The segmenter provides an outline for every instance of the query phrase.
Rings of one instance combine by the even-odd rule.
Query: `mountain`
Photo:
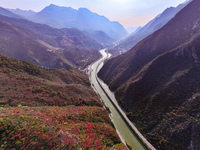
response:
[[[0,145],[1,149],[93,149],[110,149],[114,146],[118,149],[126,150],[126,146],[121,142],[113,125],[109,117],[108,112],[103,106],[98,97],[91,87],[90,83],[86,74],[82,71],[76,70],[72,68],[84,68],[90,64],[101,56],[98,50],[103,46],[82,32],[76,29],[67,29],[69,28],[56,29],[43,24],[34,23],[14,16],[10,17],[4,15],[0,15],[0,53],[7,56],[0,55]],[[51,68],[63,68],[61,69],[49,69]],[[42,66],[41,68],[35,64]],[[13,59],[17,58],[22,60]],[[9,56],[13,58],[5,57]]]
[[[72,28],[74,29],[67,29],[69,28],[63,29],[56,29],[51,27],[47,25],[35,23],[29,21],[24,19],[19,19],[14,17],[10,18],[2,17],[6,15],[4,15],[2,14],[1,20],[8,23],[16,26],[19,28],[23,28],[23,29],[31,31],[42,34],[49,36],[64,36],[71,39],[75,37],[75,36],[79,38],[83,43],[83,45],[89,48],[95,48],[99,49],[103,47],[93,39],[88,36],[79,30]],[[64,31],[66,32],[63,32]]]
[[[36,12],[30,10],[26,11],[28,10],[22,10],[18,8],[16,9],[8,9],[9,11],[20,16],[24,17],[24,18],[34,15]]]
[[[90,84],[88,80],[87,75],[80,71],[73,69],[66,70],[64,69],[48,69],[38,66],[26,61],[22,61],[4,56],[0,55],[0,66],[1,66],[0,70],[1,74],[0,73],[1,79],[0,83],[1,85],[1,91],[0,96],[4,103],[10,106],[16,106],[19,104],[26,106],[54,106],[52,105],[61,106],[74,105],[78,105],[80,98],[84,99],[85,105],[94,106],[102,106],[98,98],[91,88],[90,89]]]
[[[105,33],[111,38],[115,40],[118,40],[124,38],[127,34],[126,30],[125,29],[120,23],[116,22],[110,21],[105,17],[92,12],[89,10],[85,8],[80,8],[77,10],[70,7],[61,7],[51,4],[43,9],[43,10],[26,18],[30,20],[38,23],[42,23],[58,28],[77,28],[77,29],[91,32],[92,31],[101,31]]]
[[[107,61],[98,74],[100,78],[104,80],[115,93],[118,101],[127,114],[130,119],[135,123],[138,128],[153,145],[158,149],[166,150],[171,149],[179,149],[183,150],[200,149],[200,136],[200,119],[199,115],[200,101],[200,95],[199,91],[200,81],[199,75],[200,71],[200,42],[200,0],[193,0],[165,25],[161,28],[137,44],[129,51],[121,55]]]
[[[18,15],[16,15],[16,14],[9,11],[1,7],[0,8],[0,14],[8,17],[23,18]]]
[[[10,57],[28,61],[38,65],[50,68],[66,68],[64,69],[73,68],[84,68],[91,63],[100,57],[100,53],[96,50],[103,47],[94,40],[85,34],[80,31],[76,29],[56,29],[43,24],[39,24],[35,23],[22,19],[13,18],[0,15],[0,31],[1,29],[0,42],[1,42],[0,47],[1,49],[0,54]],[[69,59],[74,61],[69,61]],[[70,54],[73,53],[73,55]]]
[[[149,22],[144,26],[135,32],[134,32],[129,36],[125,39],[121,41],[118,45],[110,49],[109,52],[113,53],[113,54],[117,55],[122,52],[122,53],[127,51],[129,50],[139,42],[148,36],[162,27],[169,21],[183,8],[191,1],[187,1],[189,2],[186,2],[177,6],[178,7],[172,7],[168,8],[162,12],[162,13],[157,16],[152,20]]]
[[[52,52],[45,46],[41,44],[37,41],[32,39],[28,35],[21,31],[11,25],[4,22],[0,22],[0,32],[1,30],[0,40],[1,44],[0,45],[1,49],[0,54],[5,56],[9,56],[10,57],[28,61],[33,62],[33,63],[38,65],[43,66],[50,68],[59,68],[63,67],[67,69],[68,69],[72,67],[70,64],[66,63],[56,55]]]
[[[95,149],[95,147],[99,147],[99,149],[109,149],[121,142],[106,110],[102,106],[101,102],[96,94],[91,88],[87,75],[83,72],[72,69],[68,70],[60,69],[48,69],[37,66],[29,62],[21,61],[3,56],[0,55],[0,135],[0,143],[1,149],[27,149],[31,150],[38,149]],[[123,150],[127,148],[121,143]]]
[[[85,30],[85,33],[89,36],[94,39],[102,45],[106,47],[110,47],[113,46],[113,42],[115,42],[115,40],[109,37],[105,32],[101,31],[88,31],[86,32]]]

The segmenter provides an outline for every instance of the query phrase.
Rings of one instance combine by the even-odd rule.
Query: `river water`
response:
[[[102,58],[97,61],[91,66],[90,71],[90,78],[91,82],[103,101],[106,106],[110,109],[112,115],[113,121],[119,135],[122,139],[123,143],[125,141],[129,143],[134,150],[145,150],[147,149],[145,145],[141,142],[135,134],[119,112],[110,100],[106,95],[98,83],[96,79],[96,71],[98,72],[101,68],[103,65],[103,59],[107,58],[107,54],[105,51],[105,49],[104,49],[99,52],[104,56]],[[107,93],[108,91],[110,92],[109,95],[115,102],[117,102],[113,93],[111,92],[107,86]]]

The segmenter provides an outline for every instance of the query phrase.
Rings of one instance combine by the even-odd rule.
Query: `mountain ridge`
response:
[[[62,67],[67,69],[73,67],[79,67],[83,68],[87,66],[92,61],[96,60],[100,55],[98,51],[94,49],[96,48],[100,49],[103,47],[87,35],[76,29],[56,29],[43,24],[44,25],[35,23],[22,19],[8,17],[0,15],[0,20],[7,23],[7,26],[9,26],[9,30],[2,30],[1,36],[5,35],[7,37],[11,36],[7,39],[4,37],[1,38],[2,46],[1,44],[2,49],[1,54],[11,57],[16,58],[23,60],[30,61],[38,65],[43,66],[50,68],[62,68]],[[79,51],[74,51],[74,54],[76,54],[77,59],[74,58],[75,63],[69,62],[68,58],[73,59],[66,55],[62,55],[63,51],[66,54],[71,51],[81,49],[82,53],[77,52]],[[14,28],[24,36],[16,35],[15,36],[15,32],[9,34],[6,32],[11,32]],[[14,38],[14,40],[11,40],[11,37]],[[13,45],[17,45],[14,48]],[[38,55],[37,53],[41,54],[43,55]],[[6,45],[4,44],[9,43]],[[46,58],[49,57],[49,59]]]
[[[53,27],[60,28],[66,28],[64,27],[71,28],[76,28],[80,30],[83,30],[88,31],[86,30],[93,31],[100,30],[104,32],[110,37],[113,39],[118,40],[124,37],[128,34],[124,27],[120,24],[118,22],[110,21],[105,16],[101,16],[96,13],[91,12],[89,9],[85,8],[80,8],[77,10],[70,7],[62,7],[51,4],[39,12],[35,14],[32,16],[28,16],[27,19],[39,23],[44,23]],[[87,21],[89,22],[87,24],[86,20]]]
[[[116,55],[117,54],[120,52],[118,51],[125,52],[129,50],[138,43],[147,37],[151,34],[159,29],[163,26],[169,21],[183,8],[191,1],[187,1],[189,2],[186,2],[177,6],[178,7],[172,7],[165,9],[162,13],[158,15],[144,26],[138,30],[139,31],[133,33],[129,36],[123,40],[119,42],[120,43],[116,46],[110,49],[109,52],[110,52]]]
[[[16,9],[6,9],[13,13],[23,17],[26,18],[28,16],[35,15],[33,14],[37,13],[31,10],[22,10],[18,8]]]
[[[2,7],[0,7],[0,14],[4,15],[8,17],[23,18],[18,15],[16,15],[16,14],[11,12],[6,9],[5,9]]]
[[[193,148],[198,149],[200,148],[199,142],[200,125],[199,110],[199,88],[200,82],[199,78],[200,68],[199,62],[200,58],[200,45],[199,41],[200,37],[200,14],[199,16],[200,1],[196,0],[193,0],[165,25],[161,28],[140,42],[129,51],[121,55],[107,61],[98,74],[98,75],[114,92],[119,103],[127,114],[128,117],[135,123],[138,128],[153,145],[158,149],[178,149],[189,150]]]

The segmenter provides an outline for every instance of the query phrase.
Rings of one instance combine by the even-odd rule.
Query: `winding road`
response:
[[[90,66],[88,67],[89,71],[89,73],[90,81],[94,89],[98,94],[101,98],[101,99],[107,108],[108,107],[111,112],[111,118],[119,135],[121,139],[124,144],[127,142],[129,143],[131,147],[135,150],[149,150],[147,149],[155,150],[155,149],[143,136],[132,123],[127,117],[123,111],[118,104],[115,98],[114,93],[111,92],[106,84],[101,81],[97,76],[98,71],[102,68],[105,59],[106,59],[111,55],[107,53],[106,54],[106,49],[104,49],[99,52],[102,54],[102,58],[98,60]]]

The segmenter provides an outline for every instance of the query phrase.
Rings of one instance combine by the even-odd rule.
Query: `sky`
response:
[[[113,21],[117,21],[126,27],[135,26],[143,26],[159,14],[161,13],[167,8],[172,6],[175,7],[184,2],[186,1],[184,0],[0,0],[0,5],[1,7],[14,9],[19,8],[23,10],[32,10],[38,12],[40,11],[47,6],[51,4],[54,4],[60,6],[73,7],[71,8],[77,9],[81,7],[83,7],[87,8],[93,12],[97,13],[106,17],[110,20]]]

